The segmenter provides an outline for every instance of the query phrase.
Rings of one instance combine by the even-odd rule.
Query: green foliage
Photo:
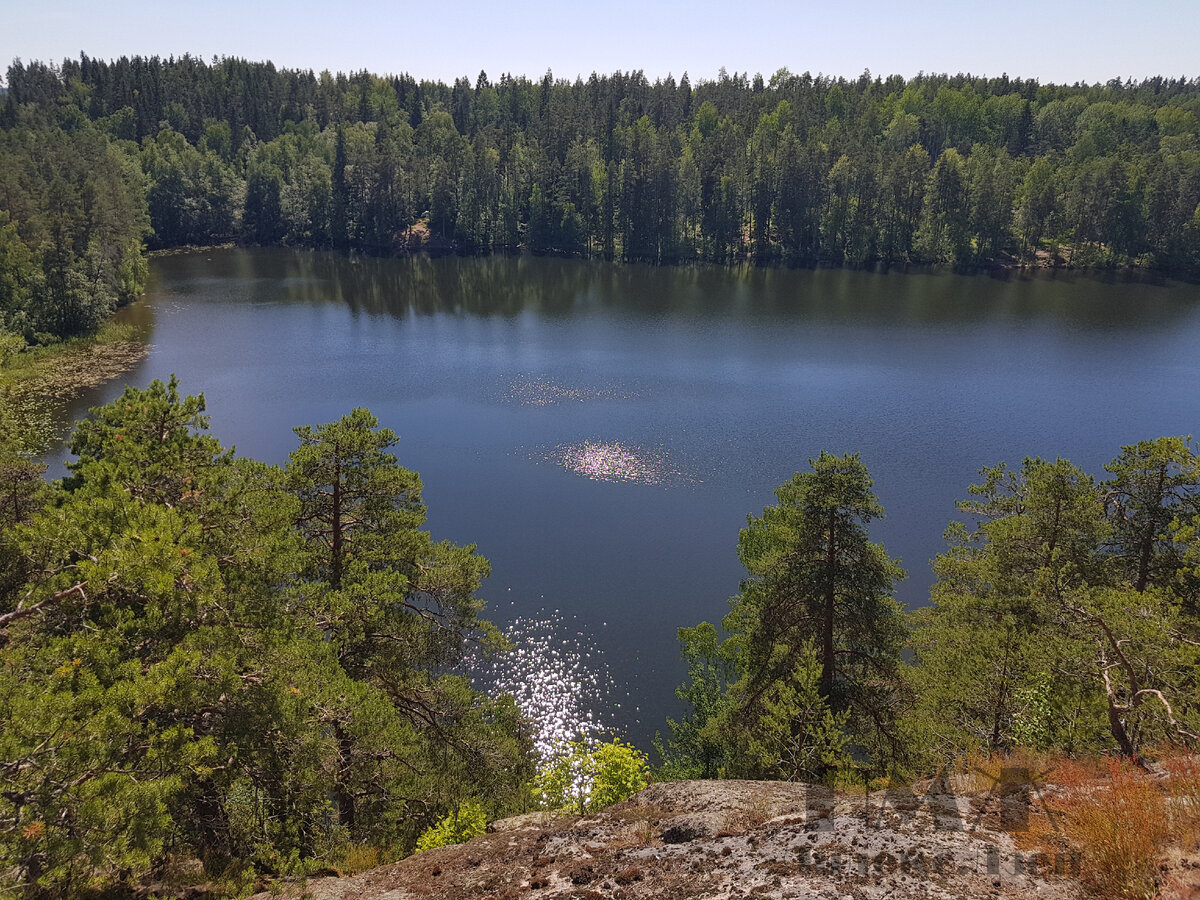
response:
[[[934,606],[920,612],[914,643],[918,664],[910,673],[920,700],[908,724],[934,758],[944,760],[966,750],[1002,752],[1017,746],[1062,750],[1111,749],[1133,758],[1149,743],[1197,741],[1193,684],[1199,668],[1194,635],[1194,574],[1185,563],[1194,533],[1186,524],[1197,502],[1200,480],[1188,438],[1163,438],[1122,448],[1121,456],[1105,467],[1114,477],[1100,485],[1066,460],[1027,459],[1015,473],[1002,465],[982,470],[983,481],[959,507],[979,520],[974,530],[954,523],[947,533],[950,549],[935,562]]]
[[[1092,479],[1064,460],[1027,459],[1018,473],[1002,465],[982,470],[983,482],[968,489],[973,498],[958,505],[979,520],[974,531],[954,523],[946,534],[951,548],[935,561],[934,606],[922,615],[915,641],[919,665],[914,675],[922,700],[920,713],[936,723],[930,733],[941,754],[952,755],[969,746],[995,752],[1013,746],[1014,718],[1024,714],[1017,699],[1038,692],[1045,672],[1061,672],[1063,655],[1071,653],[1056,628],[1056,599],[1084,585],[1098,572],[1093,550],[1107,534],[1099,495]],[[1078,693],[1079,685],[1066,675],[1056,675],[1054,693],[1062,698]]]
[[[592,788],[587,803],[588,809],[597,810],[627,799],[647,786],[649,778],[649,769],[646,756],[630,744],[615,740],[598,745],[592,751],[585,772],[592,780]]]
[[[0,767],[6,785],[0,804],[0,884],[36,896],[128,884],[157,866],[167,847],[191,852],[219,866],[233,859],[267,872],[304,872],[315,858],[336,862],[351,844],[410,850],[435,809],[454,809],[470,797],[499,811],[519,807],[530,775],[529,749],[511,698],[483,698],[452,672],[467,640],[490,633],[474,594],[487,565],[469,549],[434,543],[420,529],[419,481],[386,452],[395,439],[362,409],[333,424],[298,430],[303,440],[287,471],[237,457],[207,433],[204,398],[182,396],[174,379],[125,394],[80,424],[70,446],[79,457],[60,486],[35,488],[37,472],[24,474],[16,502],[0,508],[5,518],[0,548],[7,572],[0,586]],[[13,467],[4,455],[0,475]]]
[[[1117,567],[1116,577],[1141,591],[1154,585],[1171,588],[1188,599],[1196,596],[1192,581],[1181,568],[1186,545],[1180,538],[1178,522],[1200,513],[1195,489],[1200,482],[1200,462],[1197,458],[1190,437],[1163,437],[1122,448],[1122,454],[1104,467],[1113,478],[1102,485],[1107,516],[1112,528],[1109,546],[1111,560]]]
[[[240,180],[214,149],[193,147],[182,134],[167,127],[152,139],[148,137],[142,144],[141,165],[147,179],[147,200],[154,245],[159,247],[211,243],[232,237],[235,232],[235,214],[242,201]]]
[[[724,776],[825,780],[851,768],[850,755],[867,755],[879,770],[933,771],[962,754],[1007,752],[1017,748],[1074,752],[1112,749],[1135,759],[1147,746],[1200,741],[1200,713],[1193,688],[1200,671],[1200,619],[1196,613],[1200,523],[1200,470],[1189,438],[1163,438],[1128,446],[1106,468],[1113,478],[1101,484],[1066,460],[1026,459],[1019,470],[990,466],[959,507],[974,518],[973,527],[952,522],[946,533],[949,549],[936,560],[933,604],[910,615],[915,666],[900,666],[899,651],[906,632],[889,590],[900,569],[878,546],[868,543],[864,524],[881,512],[858,457],[822,456],[777,491],[780,503],[749,522],[739,541],[739,555],[750,573],[725,620],[726,640],[708,623],[679,632],[690,677],[677,693],[690,707],[667,741],[657,740],[663,778]]]
[[[1014,710],[1010,732],[1014,746],[1040,750],[1050,747],[1052,737],[1051,724],[1054,711],[1051,696],[1051,681],[1048,674],[1042,674],[1023,687],[1014,692]]]
[[[129,302],[142,291],[147,273],[141,242],[149,227],[143,177],[138,164],[101,133],[88,126],[71,132],[33,123],[0,131],[0,329],[20,333],[32,342],[93,333],[117,305]]]
[[[630,744],[615,738],[609,742],[593,745],[583,742],[569,742],[539,768],[533,784],[533,798],[543,809],[572,809],[580,813],[598,810],[631,797],[649,784],[649,768],[646,756]]]
[[[666,774],[815,780],[847,764],[851,745],[872,756],[882,768],[897,763],[901,750],[895,715],[903,697],[900,656],[906,628],[900,606],[891,593],[904,572],[880,545],[868,541],[866,523],[882,514],[868,472],[856,454],[837,457],[823,453],[776,491],[779,503],[750,518],[739,536],[738,553],[749,574],[723,623],[728,637],[720,643],[714,627],[706,623],[680,633],[690,679],[677,693],[693,707],[681,722],[672,722],[673,738],[660,748]]]
[[[448,814],[436,824],[421,834],[417,841],[416,850],[422,851],[465,842],[486,832],[487,818],[484,808],[474,801],[467,801]]]
[[[835,712],[851,711],[858,741],[870,744],[883,736],[894,705],[900,650],[906,633],[902,612],[893,595],[894,583],[905,575],[898,562],[888,557],[882,546],[868,541],[866,524],[884,513],[873,493],[869,473],[856,454],[837,457],[824,453],[810,462],[811,472],[799,473],[777,490],[778,505],[766,508],[760,518],[751,518],[739,537],[738,554],[750,574],[724,622],[739,664],[743,713],[751,713],[772,684],[793,676],[793,659],[809,645],[815,646],[820,669],[820,691]]]
[[[34,253],[21,237],[17,226],[8,210],[0,209],[0,340],[0,366],[6,364],[11,356],[25,348],[24,332],[33,325],[30,316],[30,303],[41,283],[40,273],[35,263]]]
[[[394,456],[387,452],[398,440],[389,429],[379,429],[377,419],[360,407],[335,423],[316,427],[303,426],[295,430],[301,444],[288,460],[289,485],[302,502],[298,522],[313,555],[310,566],[313,575],[338,590],[348,574],[363,576],[389,569],[414,569],[413,553],[427,548],[414,534],[424,520],[424,508],[420,498],[421,484],[416,474],[397,465]],[[400,536],[419,543],[411,547],[395,543]],[[407,586],[407,573],[400,589]]]
[[[680,628],[679,633],[682,655],[688,666],[687,680],[676,690],[676,696],[686,704],[687,713],[678,721],[668,718],[667,723],[673,735],[664,743],[661,736],[656,736],[655,747],[662,761],[655,775],[661,780],[680,780],[692,778],[715,778],[719,776],[725,756],[725,750],[720,736],[707,726],[721,717],[728,702],[727,691],[736,678],[736,660],[730,656],[731,645],[721,642],[716,628],[705,621],[692,628]]]
[[[1192,274],[1200,270],[1200,141],[1194,81],[1151,78],[1141,83],[1057,86],[1012,79],[938,75],[848,79],[779,73],[765,85],[737,75],[699,82],[647,79],[639,72],[598,75],[587,83],[507,76],[497,84],[418,82],[408,76],[326,75],[229,58],[208,63],[186,56],[176,59],[66,60],[61,67],[14,64],[0,126],[7,131],[91,135],[127,149],[141,163],[156,247],[240,239],[392,254],[413,247],[480,253],[513,250],[650,260],[891,262],[917,259],[941,264],[1134,265]],[[29,222],[56,207],[39,196],[30,204],[22,186],[11,218],[29,239]],[[64,271],[55,297],[87,320],[82,284]],[[0,236],[0,310],[4,306],[3,240]],[[73,255],[86,256],[86,242],[74,242]]]
[[[783,644],[775,651],[782,657],[787,657],[793,666],[768,687],[755,705],[742,695],[747,686],[740,682],[732,693],[733,708],[750,707],[756,710],[756,716],[729,716],[719,723],[724,730],[737,729],[738,733],[724,735],[726,745],[732,748],[729,757],[729,771],[782,780],[817,781],[850,766],[850,737],[847,731],[851,715],[850,708],[835,712],[820,689],[821,671],[816,651],[810,643],[795,654]]]
[[[575,808],[582,813],[586,807],[589,786],[583,774],[584,764],[590,751],[588,745],[582,742],[569,742],[539,766],[532,787],[532,799],[539,807],[549,809]]]
[[[969,233],[968,228],[969,206],[967,175],[960,154],[951,146],[944,151],[935,163],[924,200],[922,224],[916,238],[917,248],[923,257],[932,261],[952,263],[965,257],[969,247]]]

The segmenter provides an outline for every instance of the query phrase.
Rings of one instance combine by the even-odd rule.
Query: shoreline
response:
[[[885,260],[849,261],[830,258],[797,259],[775,258],[757,258],[751,254],[720,261],[678,257],[655,260],[606,256],[602,254],[566,253],[554,250],[503,249],[469,252],[428,247],[406,248],[393,252],[371,252],[358,248],[341,249],[303,244],[263,244],[225,242],[211,245],[189,245],[148,251],[149,259],[205,253],[216,250],[276,250],[307,253],[327,253],[346,258],[387,259],[446,259],[529,258],[601,263],[616,267],[633,266],[689,269],[786,271],[793,270],[851,271],[884,274],[960,275],[970,277],[1011,278],[1043,277],[1093,280],[1110,283],[1115,282],[1200,284],[1200,276],[1189,272],[1135,265],[1092,266],[1050,262],[1046,259],[1026,260],[1011,258],[968,264],[952,264],[907,260]]]
[[[33,441],[41,450],[54,440],[59,409],[85,391],[102,385],[130,371],[148,355],[151,348],[133,326],[119,324],[110,320],[94,335],[24,352],[0,369],[0,394],[6,403],[11,403],[19,421],[29,429]]]

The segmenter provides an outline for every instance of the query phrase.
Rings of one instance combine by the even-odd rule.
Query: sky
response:
[[[15,58],[57,63],[85,52],[100,60],[128,56],[231,56],[272,61],[280,67],[351,72],[362,70],[446,81],[484,71],[494,80],[504,73],[540,78],[549,69],[557,79],[641,69],[649,79],[688,73],[693,82],[715,79],[721,69],[768,77],[780,69],[854,78],[867,69],[874,75],[969,72],[978,75],[1035,78],[1044,83],[1104,82],[1113,78],[1200,77],[1200,7],[1195,0],[1056,0],[1011,0],[983,3],[972,0],[937,0],[917,4],[882,0],[767,0],[670,2],[614,0],[602,3],[453,0],[442,3],[290,0],[159,0],[0,0],[0,71]]]

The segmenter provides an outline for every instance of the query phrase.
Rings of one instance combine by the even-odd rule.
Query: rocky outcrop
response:
[[[1070,859],[1052,860],[1018,848],[1012,835],[1027,818],[1032,798],[1020,792],[956,796],[948,786],[930,786],[920,795],[908,789],[851,796],[799,784],[737,781],[697,781],[655,784],[628,801],[588,816],[535,814],[495,823],[490,832],[465,844],[429,851],[354,877],[317,879],[283,886],[283,898],[309,897],[313,900],[458,900],[464,898],[499,900],[634,900],[638,898],[826,898],[840,900],[1037,896],[1057,900],[1079,897]]]

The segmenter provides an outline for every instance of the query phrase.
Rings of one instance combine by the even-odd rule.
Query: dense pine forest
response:
[[[417,249],[466,253],[529,251],[626,260],[870,264],[1137,266],[1185,276],[1200,272],[1200,81],[1163,79],[1076,86],[1041,85],[1031,80],[938,75],[835,78],[777,72],[768,79],[721,73],[716,80],[647,80],[639,71],[565,80],[480,75],[448,85],[401,76],[315,74],[236,59],[126,58],[107,62],[83,57],[56,65],[13,62],[0,118],[0,312],[8,331],[60,336],[88,330],[105,305],[125,299],[141,281],[134,248],[143,238],[151,249],[234,241],[396,253]]]

